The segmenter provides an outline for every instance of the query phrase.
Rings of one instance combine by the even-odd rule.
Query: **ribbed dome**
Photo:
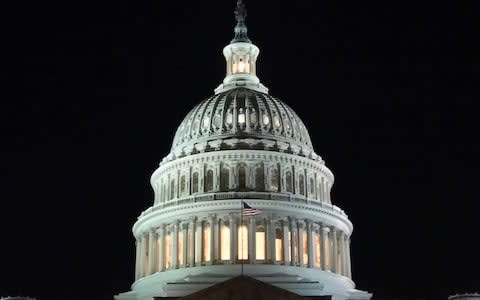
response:
[[[307,154],[313,153],[312,144],[308,132],[303,123],[294,111],[283,102],[267,94],[247,88],[240,87],[223,92],[206,99],[189,112],[177,130],[172,147],[172,153],[191,152],[193,147],[200,144],[212,146],[212,141],[217,141],[215,145],[220,146],[221,141],[236,140],[240,139],[247,140],[250,145],[258,143],[267,144],[282,151]],[[237,145],[242,143],[233,143]]]

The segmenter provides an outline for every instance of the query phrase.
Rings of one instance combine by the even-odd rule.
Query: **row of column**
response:
[[[201,219],[193,217],[185,221],[179,221],[169,224],[164,224],[139,236],[136,241],[136,279],[158,272],[183,267],[191,267],[204,265],[246,263],[251,264],[274,264],[317,268],[351,277],[350,254],[350,241],[348,236],[343,232],[331,226],[309,220],[289,218],[285,219],[275,219],[268,217],[249,217],[239,218],[237,213],[219,218],[214,215]]]
[[[323,202],[331,203],[330,194],[331,184],[327,178],[315,172],[312,172],[303,167],[291,166],[286,167],[275,163],[270,164],[266,163],[261,164],[240,162],[228,164],[217,162],[212,165],[204,165],[199,168],[192,168],[185,170],[177,170],[168,174],[163,175],[163,177],[155,186],[155,203],[163,202],[188,196],[197,193],[242,190],[242,189],[251,190],[290,193],[303,196]],[[243,175],[239,174],[243,171]]]

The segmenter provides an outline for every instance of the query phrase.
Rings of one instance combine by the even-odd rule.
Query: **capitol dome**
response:
[[[182,297],[240,275],[246,275],[302,296],[331,296],[336,300],[369,300],[372,294],[356,289],[352,279],[350,257],[350,237],[354,228],[345,212],[333,204],[330,195],[335,178],[320,156],[315,153],[306,127],[296,113],[287,105],[271,95],[256,75],[256,61],[260,50],[247,38],[246,11],[242,1],[238,0],[235,14],[237,22],[234,39],[222,50],[226,60],[226,76],[213,95],[201,102],[188,113],[178,128],[170,151],[160,163],[150,180],[154,193],[153,205],[140,214],[132,229],[136,242],[136,258],[135,279],[131,291],[114,296],[118,300],[151,300],[163,297]]]
[[[287,105],[278,99],[266,93],[242,87],[237,87],[210,97],[204,100],[188,113],[176,132],[171,151],[178,157],[191,154],[196,151],[209,150],[234,149],[242,148],[247,149],[259,148],[299,154],[307,157],[313,154],[312,145],[307,129],[296,113]]]

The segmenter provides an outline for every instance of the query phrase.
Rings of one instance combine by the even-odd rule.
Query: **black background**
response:
[[[233,38],[233,1],[80,2],[46,3],[41,1],[3,8],[3,48],[9,50],[2,73],[6,89],[2,101],[2,124],[0,211],[0,295],[27,295],[43,299],[112,299],[113,294],[129,290],[134,274],[134,240],[130,229],[140,212],[152,204],[153,196],[148,179],[162,158],[168,154],[177,125],[194,105],[211,94],[226,74],[222,49]],[[467,3],[455,5],[381,2],[377,3],[328,1],[263,1],[247,1],[249,36],[261,51],[257,66],[259,77],[272,93],[296,110],[309,130],[316,152],[321,155],[337,178],[331,195],[334,203],[344,209],[355,226],[352,243],[352,269],[357,287],[374,293],[374,298],[406,296],[445,300],[448,294],[480,291],[478,160],[479,140],[476,108],[479,72],[477,17],[478,7]]]

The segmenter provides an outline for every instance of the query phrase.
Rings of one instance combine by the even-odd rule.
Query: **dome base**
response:
[[[132,287],[132,291],[115,296],[115,300],[152,300],[156,297],[183,297],[238,276],[245,275],[294,293],[303,296],[316,296],[331,295],[332,299],[339,300],[355,299],[360,300],[369,300],[372,295],[363,291],[356,290],[353,281],[346,277],[326,271],[315,269],[298,267],[275,265],[220,265],[218,266],[207,266],[172,270],[158,273],[143,278],[135,282]]]

